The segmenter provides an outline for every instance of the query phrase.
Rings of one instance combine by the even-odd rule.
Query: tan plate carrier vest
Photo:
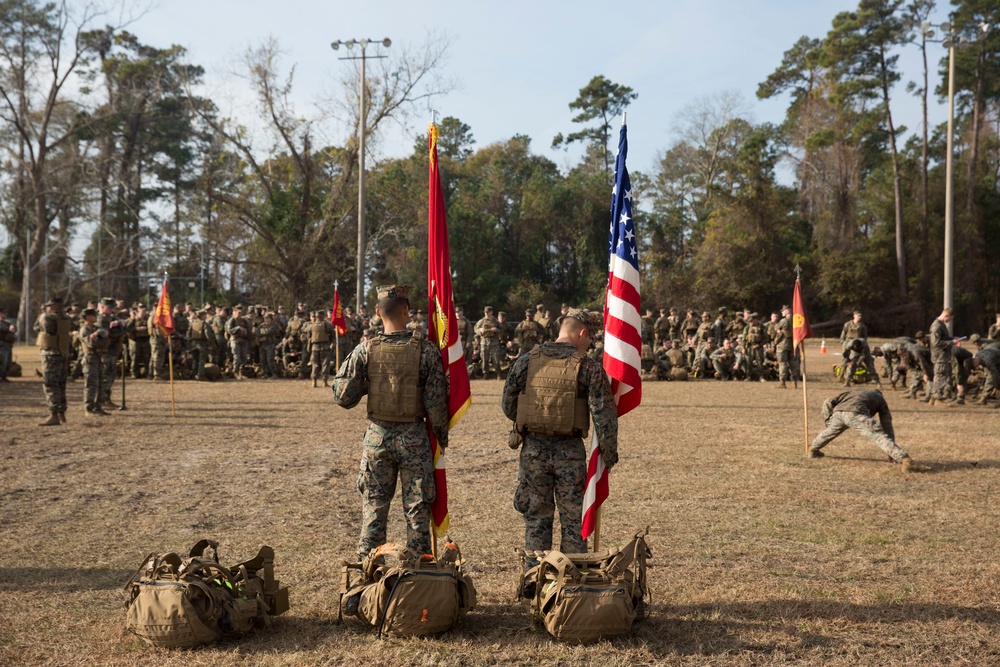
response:
[[[310,343],[327,343],[331,340],[329,332],[325,326],[326,322],[316,322],[311,324],[311,334]]]
[[[71,321],[68,317],[52,314],[47,314],[43,316],[43,325],[41,330],[38,334],[36,345],[43,350],[60,352],[64,356],[69,356],[70,338],[70,332],[72,325]],[[52,334],[48,333],[45,328],[53,319],[55,322],[56,333]]]
[[[530,352],[525,390],[518,400],[516,424],[518,431],[554,436],[572,436],[587,437],[589,425],[589,413],[587,398],[577,398],[578,379],[584,353],[577,351],[570,357],[559,359],[543,355],[541,347],[536,347]]]
[[[207,323],[199,318],[190,323],[189,336],[190,340],[199,341],[207,341]]]
[[[405,345],[386,344],[379,338],[372,339],[368,345],[368,418],[391,422],[415,422],[427,416],[423,401],[423,391],[419,384],[420,359],[424,335],[416,331]]]

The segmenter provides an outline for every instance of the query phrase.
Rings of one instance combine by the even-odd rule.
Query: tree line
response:
[[[0,0],[0,214],[12,242],[0,251],[0,300],[19,311],[48,293],[82,301],[104,294],[143,300],[164,271],[177,278],[174,299],[206,300],[326,304],[335,280],[353,285],[356,247],[359,130],[375,145],[390,121],[406,122],[416,105],[452,89],[442,66],[448,40],[433,35],[422,45],[371,63],[366,75],[366,115],[358,117],[359,70],[349,68],[322,112],[308,117],[290,104],[294,75],[273,38],[243,52],[237,75],[254,102],[254,115],[228,118],[204,92],[202,68],[188,61],[183,47],[147,45],[123,26],[103,25],[104,15],[37,0]],[[678,133],[648,174],[633,169],[645,306],[775,309],[788,300],[798,263],[813,320],[834,319],[853,307],[865,308],[875,329],[890,334],[927,325],[942,301],[946,137],[944,127],[926,124],[928,104],[945,102],[948,57],[937,59],[942,85],[928,91],[929,67],[942,52],[923,24],[935,9],[933,0],[861,0],[856,10],[835,15],[826,35],[799,38],[757,90],[758,97],[787,101],[785,120],[779,124],[753,122],[746,101],[726,91],[691,103],[678,119]],[[551,140],[555,147],[579,142],[585,149],[577,164],[564,170],[532,149],[532,139],[522,135],[478,147],[471,127],[453,116],[440,121],[439,154],[449,225],[456,297],[472,315],[487,304],[516,311],[533,303],[600,305],[606,278],[612,155],[620,115],[640,93],[596,75],[571,103],[574,126]],[[1000,29],[1000,8],[985,0],[957,0],[950,14],[959,42],[955,66],[955,301],[960,326],[976,331],[1000,302],[1000,131]],[[365,173],[368,283],[406,282],[422,290],[426,280],[427,137],[419,136],[409,156],[374,161]],[[898,126],[891,109],[910,93],[920,98],[924,122],[913,130]],[[908,49],[922,55],[922,79],[904,84],[897,58]],[[83,257],[73,257],[69,246],[86,229],[90,235]]]

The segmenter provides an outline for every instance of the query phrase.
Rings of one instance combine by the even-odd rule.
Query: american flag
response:
[[[626,414],[641,402],[641,329],[639,277],[637,243],[632,204],[632,189],[626,165],[627,149],[627,128],[623,119],[616,162],[615,184],[612,192],[611,219],[609,238],[609,273],[604,312],[604,347],[603,366],[610,378],[619,416]],[[583,509],[582,535],[585,540],[594,532],[599,508],[608,495],[608,474],[603,462],[595,430],[591,444]]]

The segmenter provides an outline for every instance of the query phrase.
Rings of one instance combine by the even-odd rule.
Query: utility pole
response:
[[[391,40],[387,38],[380,41],[376,40],[364,39],[359,40],[353,39],[345,41],[338,40],[331,43],[331,49],[338,50],[342,44],[352,51],[357,46],[360,50],[361,56],[346,56],[338,59],[345,60],[360,60],[359,129],[359,158],[358,217],[356,297],[356,307],[360,308],[364,301],[365,262],[366,244],[365,211],[364,207],[365,193],[364,179],[365,175],[365,150],[366,118],[365,111],[366,81],[365,68],[366,58],[385,58],[385,55],[367,56],[366,49],[369,44],[376,44],[380,43],[387,48],[391,45]]]

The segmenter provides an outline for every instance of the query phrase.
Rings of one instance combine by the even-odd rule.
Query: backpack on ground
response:
[[[273,566],[274,552],[269,546],[262,547],[255,558],[231,567],[223,567],[218,560],[218,544],[210,540],[201,540],[191,550],[187,558],[181,558],[177,553],[149,554],[124,587],[128,597],[125,625],[127,629],[151,645],[172,648],[192,647],[210,643],[221,638],[237,637],[259,626],[270,624],[270,617],[288,610],[288,589],[274,578]]]
[[[360,564],[343,561],[340,615],[356,616],[377,629],[379,638],[383,634],[400,637],[433,635],[452,629],[463,615],[476,606],[476,591],[471,578],[462,572],[463,562],[458,547],[449,541],[438,559],[429,554],[420,556],[403,546],[389,543],[372,550]],[[351,578],[352,571],[360,572],[360,579],[352,585]]]
[[[520,551],[522,567],[519,591],[528,596],[533,625],[542,624],[555,639],[571,643],[584,644],[615,637],[629,632],[634,621],[644,618],[648,591],[646,578],[647,560],[652,557],[645,542],[648,528],[637,533],[622,550],[612,549],[601,553],[567,554],[554,550],[538,552],[530,555],[541,560],[537,566],[526,569],[528,553]]]

